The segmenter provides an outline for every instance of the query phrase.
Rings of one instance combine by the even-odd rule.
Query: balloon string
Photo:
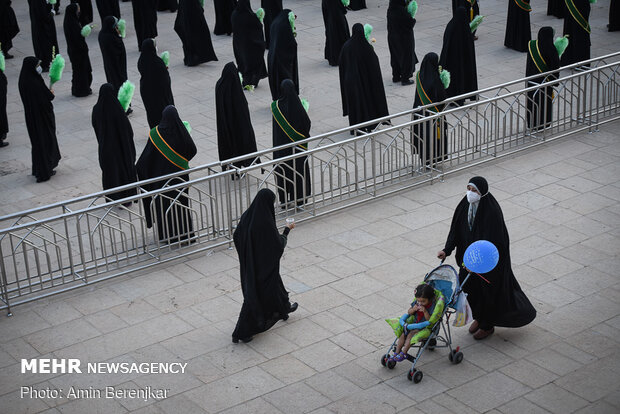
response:
[[[477,275],[489,284],[491,284],[490,281],[485,278],[481,275],[475,272],[472,272]]]

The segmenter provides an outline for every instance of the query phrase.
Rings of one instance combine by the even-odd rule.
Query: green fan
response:
[[[407,9],[412,18],[416,18],[415,17],[417,13],[418,7],[417,1],[413,0],[407,5]]]
[[[556,38],[554,42],[554,45],[558,53],[559,57],[561,57],[564,52],[569,44],[568,35],[564,35],[566,36]]]
[[[295,15],[291,10],[288,15],[288,19],[291,26],[292,31],[294,36],[298,35],[297,34],[296,32],[295,21]]]
[[[120,19],[117,24],[120,34],[121,38],[125,38],[126,34],[126,22],[124,19]]]
[[[366,23],[368,24],[364,24],[364,33],[366,40],[370,42],[370,36],[372,32],[373,28],[370,24]]]
[[[262,24],[265,16],[265,12],[263,8],[259,8],[256,12],[256,15],[258,19],[259,19]]]
[[[446,89],[449,87],[451,78],[450,73],[449,71],[445,70],[440,67],[440,79],[445,89]]]
[[[307,113],[309,109],[309,104],[308,100],[302,98],[301,101],[301,103],[304,108]]]
[[[61,79],[63,70],[65,66],[65,60],[60,54],[56,54],[51,64],[49,73],[50,81],[50,87]]]
[[[485,16],[479,15],[478,15],[474,17],[474,18],[470,23],[470,29],[472,33],[477,30],[478,27],[482,21],[484,17]]]
[[[169,65],[170,55],[169,51],[164,51],[163,53],[162,51],[161,58],[163,62],[164,62],[166,67],[170,66]]]
[[[119,89],[118,94],[118,99],[126,113],[129,108],[135,89],[135,85],[128,80],[126,80]]]
[[[184,125],[188,132],[189,133],[191,133],[192,129],[190,123],[187,121],[182,121]]]
[[[85,38],[89,36],[90,35],[92,31],[92,27],[89,25],[85,25],[81,30],[81,36]]]
[[[344,7],[349,7],[350,3],[350,0],[341,0],[341,4],[342,3]]]
[[[4,54],[0,49],[0,71],[5,72],[5,58]]]

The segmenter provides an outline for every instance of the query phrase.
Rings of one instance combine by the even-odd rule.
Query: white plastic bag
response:
[[[461,292],[455,306],[456,313],[455,314],[455,318],[453,322],[453,326],[457,327],[461,327],[469,324],[473,321],[473,317],[472,313],[471,308],[467,300],[467,295],[465,292]]]

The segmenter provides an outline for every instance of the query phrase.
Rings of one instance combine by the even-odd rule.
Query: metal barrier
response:
[[[0,217],[0,309],[23,303],[217,247],[231,244],[236,223],[260,188],[270,188],[278,194],[277,220],[292,216],[302,221],[438,179],[448,174],[582,130],[595,131],[599,124],[620,118],[620,56],[620,52],[561,69],[567,76],[556,79],[558,72],[529,77],[447,100],[443,112],[434,113],[422,107],[306,139],[309,150],[303,151],[294,143],[232,159],[22,212]],[[113,193],[133,189],[136,195],[112,201]],[[472,102],[459,107],[456,101],[474,98]],[[153,191],[144,190],[155,182],[161,188]],[[291,154],[274,159],[275,151]],[[240,161],[251,161],[249,166],[238,168]],[[192,178],[187,182],[182,176],[189,173]]]

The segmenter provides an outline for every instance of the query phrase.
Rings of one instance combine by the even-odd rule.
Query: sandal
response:
[[[405,354],[401,351],[401,352],[394,356],[394,360],[398,362],[400,362],[406,359],[406,358]]]

